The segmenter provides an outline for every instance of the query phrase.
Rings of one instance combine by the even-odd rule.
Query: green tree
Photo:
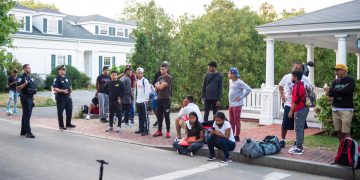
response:
[[[59,9],[56,5],[52,3],[50,4],[42,3],[38,1],[30,0],[22,0],[18,3],[20,4],[31,9],[38,9],[47,8],[55,10],[59,10]]]

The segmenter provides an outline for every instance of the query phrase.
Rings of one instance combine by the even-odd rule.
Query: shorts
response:
[[[341,110],[339,111],[332,111],[332,117],[334,129],[334,131],[340,131],[343,133],[350,133],[351,128],[351,124],[353,116],[353,111],[349,110]]]
[[[96,107],[99,103],[98,98],[96,97],[95,96],[92,100],[92,102]]]
[[[186,129],[187,123],[186,125],[186,121],[182,118],[179,120],[179,124],[182,129]]]
[[[284,112],[282,125],[282,129],[285,130],[294,130],[294,118],[290,118],[289,119],[288,114],[290,111],[291,107],[285,105],[284,108]],[[305,122],[305,125],[304,129],[308,129],[307,122]]]

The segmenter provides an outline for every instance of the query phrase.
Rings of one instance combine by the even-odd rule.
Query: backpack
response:
[[[81,105],[81,112],[84,114],[88,114],[89,107],[87,105],[83,105],[82,107]]]
[[[153,85],[150,84],[150,88],[151,90],[149,94],[149,98],[152,102],[153,101],[157,99],[157,94],[155,89]],[[142,82],[144,89],[144,93],[145,91],[145,81],[144,83],[145,79],[146,78],[143,78]]]
[[[279,143],[279,139],[275,136],[269,135],[270,136],[266,136],[263,141],[259,143],[264,153],[264,156],[268,155],[272,155],[277,153],[281,151],[281,148]]]
[[[307,108],[314,107],[315,107],[316,103],[316,97],[314,92],[314,88],[310,86],[303,86],[305,87],[306,99],[305,106],[309,107]]]
[[[344,166],[349,166],[352,168],[354,177],[355,177],[355,169],[360,169],[360,153],[359,155],[360,149],[356,141],[351,138],[348,137],[348,138],[343,139],[340,144],[338,150],[337,155],[335,159],[335,163],[333,164],[338,164]]]
[[[204,135],[204,142],[206,145],[208,140],[211,136],[212,128],[212,126],[209,127],[205,126],[203,127]]]
[[[263,148],[261,147],[259,142],[251,139],[247,139],[245,144],[241,147],[240,154],[241,154],[249,158],[258,158],[264,156]]]

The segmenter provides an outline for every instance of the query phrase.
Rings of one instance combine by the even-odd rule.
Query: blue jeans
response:
[[[203,142],[200,142],[192,143],[191,146],[185,147],[178,144],[180,142],[174,142],[173,145],[174,148],[179,151],[180,154],[186,155],[191,152],[195,153],[198,150],[203,147]]]
[[[14,103],[14,107],[13,112],[16,113],[17,113],[17,100],[19,95],[20,94],[15,91],[9,91],[9,99],[7,103],[7,111],[10,111],[10,105],[12,100]]]
[[[230,151],[234,150],[236,145],[235,142],[233,142],[229,140],[222,137],[219,137],[215,135],[213,135],[208,138],[207,142],[210,154],[210,156],[215,156],[215,151],[214,149],[215,147],[223,151],[225,159],[230,157],[229,152]]]

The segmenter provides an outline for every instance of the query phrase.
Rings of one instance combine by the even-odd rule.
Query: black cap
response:
[[[61,65],[57,67],[57,70],[61,70],[62,69],[66,70],[66,66],[65,65]]]

